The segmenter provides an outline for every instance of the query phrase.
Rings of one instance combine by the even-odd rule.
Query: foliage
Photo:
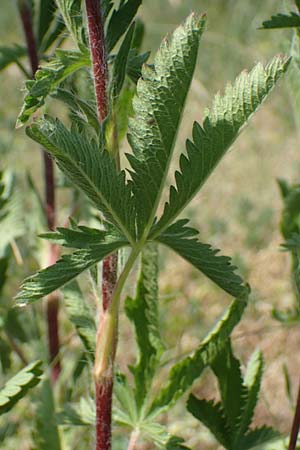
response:
[[[253,417],[255,407],[257,403],[260,388],[263,366],[263,360],[260,352],[255,352],[250,359],[244,380],[241,374],[241,363],[234,355],[232,351],[230,341],[227,341],[227,345],[223,349],[218,355],[211,365],[213,371],[218,380],[221,401],[217,402],[210,400],[199,399],[191,394],[188,400],[187,408],[196,418],[207,426],[222,446],[229,450],[237,449],[246,450],[259,446],[278,437],[278,433],[271,428],[265,426],[253,429],[249,428]]]
[[[35,448],[59,450],[65,446],[71,449],[76,440],[76,426],[94,427],[96,413],[91,392],[90,364],[97,360],[97,347],[100,339],[111,344],[110,338],[117,335],[120,302],[124,286],[135,263],[139,260],[140,270],[135,295],[125,300],[125,312],[134,329],[137,347],[136,362],[129,366],[130,375],[117,371],[114,378],[114,395],[113,416],[116,424],[159,448],[178,450],[188,448],[181,437],[172,435],[160,419],[192,386],[206,368],[212,367],[219,381],[222,403],[217,405],[190,397],[189,409],[207,424],[226,448],[251,448],[274,437],[273,429],[249,429],[258,396],[262,367],[261,355],[257,354],[250,363],[246,378],[242,380],[239,362],[233,355],[228,342],[247,305],[250,288],[238,273],[230,258],[198,239],[198,230],[187,225],[190,220],[178,217],[192,201],[247,123],[286,71],[290,62],[284,55],[276,56],[265,66],[259,63],[249,72],[244,72],[220,94],[216,96],[201,125],[196,121],[192,127],[192,138],[186,141],[186,148],[180,157],[178,170],[170,174],[175,159],[173,152],[186,101],[195,71],[200,40],[206,25],[206,16],[192,13],[170,36],[164,39],[151,64],[147,64],[149,52],[141,53],[144,26],[133,21],[142,0],[101,1],[109,72],[107,92],[108,115],[103,124],[98,122],[94,93],[91,89],[91,63],[83,4],[80,0],[43,0],[31,2],[41,65],[34,78],[26,82],[24,103],[17,122],[18,127],[29,122],[40,107],[48,107],[52,99],[61,101],[68,109],[62,120],[46,115],[32,122],[26,129],[27,136],[44,148],[56,163],[75,199],[83,196],[85,204],[90,202],[86,216],[75,201],[76,218],[84,219],[86,225],[79,225],[72,217],[69,224],[41,235],[52,247],[61,246],[67,249],[58,261],[26,278],[16,298],[17,305],[26,306],[61,288],[71,339],[76,331],[83,345],[73,361],[75,351],[72,345],[61,350],[68,353],[60,382],[63,387],[58,397],[45,377],[36,399],[36,425],[32,435]],[[162,245],[169,248],[217,285],[223,292],[233,297],[231,304],[204,340],[190,353],[169,364],[167,376],[161,369],[167,358],[166,346],[162,340],[159,314],[158,255]],[[109,319],[114,328],[111,334],[97,328],[99,278],[97,266],[105,257],[122,251],[127,255],[121,264],[111,303],[101,316]],[[4,411],[8,410],[41,379],[40,362],[29,365],[9,381],[2,392]],[[26,72],[21,60],[25,54],[22,45],[11,48],[0,48],[0,69],[14,62]],[[9,200],[0,184],[0,220],[6,220]],[[8,263],[5,256],[0,262],[0,290],[5,282]],[[123,157],[119,153],[121,143],[127,132],[131,151]],[[67,33],[73,40],[76,50],[58,48]],[[167,179],[174,174],[175,182],[167,192]],[[29,350],[43,353],[36,340]],[[90,308],[89,297],[91,289],[97,304]],[[114,358],[114,352],[109,347],[108,358],[111,365]],[[12,314],[10,323],[18,323],[18,317]],[[33,320],[29,324],[35,321],[36,305],[32,305]],[[89,277],[76,278],[84,272],[88,272]],[[199,401],[205,413],[199,412]],[[2,366],[10,364],[2,358]]]
[[[41,367],[42,361],[35,361],[27,366],[21,370],[13,377],[6,382],[5,386],[1,389],[0,394],[0,414],[6,413],[23,397],[27,394],[28,390],[35,386],[40,382],[42,373]]]

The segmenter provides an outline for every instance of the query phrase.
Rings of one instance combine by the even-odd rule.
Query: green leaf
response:
[[[280,433],[272,428],[264,426],[263,427],[252,430],[248,433],[244,437],[240,442],[240,448],[243,450],[249,450],[260,445],[260,446],[279,437]]]
[[[229,341],[222,352],[220,352],[211,366],[218,380],[219,388],[221,395],[222,404],[225,416],[233,438],[239,425],[240,416],[244,405],[245,399],[247,396],[247,390],[243,384],[243,380],[241,372],[240,362],[233,354],[230,341]]]
[[[160,335],[158,319],[158,281],[157,248],[155,244],[148,244],[144,249],[142,255],[141,268],[136,295],[134,299],[127,297],[125,305],[126,314],[133,323],[135,328],[136,338],[139,350],[139,359],[137,365],[131,368],[134,375],[135,383],[135,396],[138,407],[141,408],[148,393],[151,386],[152,380],[162,352],[163,346]]]
[[[71,92],[61,88],[59,88],[51,94],[52,97],[59,100],[63,102],[69,106],[72,113],[80,115],[81,118],[84,117],[84,120],[94,129],[97,134],[99,133],[99,123],[95,109],[94,105],[87,101],[83,100]]]
[[[7,271],[9,262],[9,255],[6,255],[2,256],[4,257],[0,256],[0,295],[1,295],[3,288],[5,284]]]
[[[170,41],[164,40],[155,58],[153,67],[147,66],[142,68],[142,77],[137,84],[137,93],[133,102],[135,118],[130,120],[128,139],[133,151],[133,155],[127,155],[132,168],[131,174],[133,182],[133,187],[139,212],[139,227],[142,231],[146,225],[151,226],[166,178],[178,129],[186,98],[194,72],[198,50],[199,40],[204,28],[205,19],[203,15],[199,17],[191,14],[184,25],[176,29]]]
[[[128,59],[132,41],[135,26],[134,22],[130,27],[115,58],[113,67],[112,80],[111,90],[112,90],[113,101],[117,101],[116,100],[122,88],[124,82],[127,69]]]
[[[180,157],[180,170],[175,172],[176,185],[170,187],[169,199],[165,206],[162,217],[155,226],[152,235],[156,234],[167,227],[181,212],[197,193],[229,148],[233,143],[250,117],[258,108],[275,85],[278,80],[287,70],[290,60],[283,56],[276,56],[265,68],[258,63],[250,73],[242,72],[233,85],[228,84],[224,96],[217,95],[210,111],[207,111],[202,127],[195,121],[193,128],[193,141],[188,140],[186,146],[187,154]]]
[[[247,389],[247,394],[245,397],[245,403],[243,407],[241,416],[239,422],[239,435],[241,436],[247,432],[252,420],[254,412],[258,399],[260,388],[263,370],[263,357],[261,351],[255,351],[252,355],[248,363],[247,369],[244,381],[244,384]]]
[[[142,0],[128,0],[120,2],[120,5],[118,9],[114,9],[109,21],[107,28],[106,37],[106,43],[107,53],[109,54],[116,44],[122,35],[126,32],[136,13],[138,9],[142,2]]]
[[[12,46],[0,46],[0,72],[4,69],[9,65],[18,61],[18,59],[27,55],[27,49],[24,47],[16,44]]]
[[[47,449],[56,450],[61,450],[60,438],[56,422],[54,401],[52,388],[48,379],[45,379],[42,384],[38,394],[37,405],[35,414],[36,422],[36,426],[33,432],[33,439],[35,446],[34,445],[35,450],[43,450]]]
[[[22,398],[26,395],[28,391],[39,383],[41,379],[42,372],[41,368],[42,362],[40,361],[35,361],[24,368],[16,374],[16,375],[6,382],[5,386],[1,389],[0,394],[0,414],[6,413],[8,411]]]
[[[184,439],[180,438],[176,436],[171,436],[171,437],[168,441],[165,448],[167,449],[165,450],[189,450],[189,448],[184,445]]]
[[[42,106],[44,105],[46,97],[55,91],[65,79],[81,68],[90,66],[90,58],[87,51],[83,52],[58,49],[55,53],[55,57],[47,64],[41,67],[35,74],[35,80],[28,80],[26,83],[26,91],[23,105],[20,113],[18,117],[16,126],[20,127],[27,122],[34,112]]]
[[[150,52],[146,52],[141,54],[139,54],[135,48],[132,48],[129,53],[126,70],[129,77],[135,84],[139,81],[138,80],[142,75],[142,67],[146,62],[149,58],[150,54]]]
[[[187,406],[188,411],[197,419],[203,423],[211,432],[216,438],[221,445],[227,449],[231,448],[230,447],[230,429],[226,419],[224,411],[221,403],[215,403],[211,400],[209,401],[202,399],[197,398],[191,394],[188,399]]]
[[[280,13],[271,17],[271,19],[267,20],[262,23],[262,28],[265,29],[287,28],[296,27],[300,27],[300,16],[294,12],[290,12],[289,14],[282,14]]]
[[[120,425],[129,427],[133,430],[139,423],[139,416],[135,399],[134,394],[131,387],[128,383],[125,375],[118,373],[115,378],[114,385],[114,395],[117,401],[114,407],[113,416],[115,421]]]
[[[43,39],[49,28],[55,16],[55,12],[57,7],[55,1],[56,0],[40,0],[39,5],[39,9],[38,30],[37,37],[39,48],[41,44]]]
[[[173,224],[157,238],[157,241],[169,247],[190,263],[232,296],[237,297],[247,295],[249,288],[244,284],[242,279],[235,273],[236,267],[232,265],[229,257],[216,255],[219,250],[213,249],[210,245],[201,243],[194,236],[198,234],[197,230],[186,226],[188,220],[182,219]]]
[[[69,404],[65,405],[63,410],[59,411],[56,415],[56,420],[59,425],[89,426],[95,426],[96,420],[96,414],[94,402],[90,399],[81,398],[79,404],[73,405]]]
[[[61,122],[49,118],[43,119],[36,122],[26,129],[27,134],[33,139],[43,146],[49,153],[55,157],[58,166],[74,185],[83,191],[108,220],[121,230],[124,235],[132,242],[134,238],[135,230],[135,221],[134,204],[131,197],[131,191],[130,186],[126,183],[124,171],[118,173],[115,166],[115,162],[110,154],[105,150],[100,149],[95,141],[89,141],[86,136],[67,130]]]
[[[67,313],[70,320],[76,328],[78,334],[83,343],[83,344],[87,351],[88,355],[93,361],[94,359],[96,336],[96,326],[93,314],[87,303],[87,299],[84,298],[79,286],[77,282],[75,281],[70,283],[63,289],[64,301]]]
[[[53,43],[59,38],[61,43],[64,39],[66,35],[62,35],[65,31],[65,25],[61,15],[57,13],[51,23],[47,31],[43,37],[42,41],[40,45],[39,50],[41,53],[46,52]]]
[[[86,41],[85,34],[82,17],[81,0],[56,0],[57,5],[61,13],[66,26],[70,33],[73,39],[78,46],[80,50],[84,49]]]
[[[185,358],[178,363],[174,365],[165,384],[150,407],[149,414],[156,415],[170,408],[175,402],[193,383],[201,374],[206,367],[213,363],[219,352],[223,350],[227,340],[233,329],[239,321],[247,304],[247,296],[246,298],[234,300],[224,315],[219,321],[212,331],[202,342],[198,349],[191,355]]]
[[[59,288],[76,277],[84,271],[100,261],[105,257],[129,243],[125,239],[119,238],[108,234],[103,240],[97,244],[93,245],[89,248],[82,249],[70,254],[62,256],[54,265],[48,267],[25,279],[16,298],[17,305],[24,306],[33,302],[43,297]]]

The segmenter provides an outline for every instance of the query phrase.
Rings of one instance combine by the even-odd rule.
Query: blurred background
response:
[[[300,92],[300,83],[292,72],[277,86],[270,99],[255,116],[188,210],[187,215],[201,231],[201,240],[222,249],[222,253],[233,257],[235,263],[252,288],[251,301],[243,320],[234,333],[233,345],[237,353],[245,363],[254,349],[258,347],[264,352],[265,364],[262,393],[256,416],[256,424],[268,423],[287,433],[291,427],[292,411],[287,379],[291,382],[291,393],[295,399],[300,369],[300,324],[285,326],[274,319],[271,314],[274,307],[285,309],[293,304],[288,255],[280,250],[282,239],[279,228],[282,203],[276,179],[280,177],[298,184],[300,171],[299,132],[300,119],[296,91]],[[290,53],[291,32],[258,30],[263,21],[278,12],[290,11],[292,3],[268,0],[145,0],[140,12],[146,27],[144,49],[155,52],[163,36],[169,33],[192,11],[208,13],[208,25],[201,42],[198,62],[176,148],[177,154],[183,150],[185,141],[191,134],[193,120],[202,121],[205,108],[209,106],[214,95],[219,91],[223,92],[226,83],[233,80],[244,69],[249,69],[259,61],[265,63],[276,53]],[[161,273],[160,277],[161,319],[164,339],[172,350],[170,354],[173,358],[191,351],[229,304],[230,299],[180,259],[163,252],[160,256]],[[24,130],[14,130],[16,117],[22,103],[24,78],[16,66],[11,66],[0,74],[0,153],[1,167],[7,166],[21,176],[30,168],[33,178],[40,165],[40,155],[32,141],[24,136]],[[217,445],[209,433],[183,411],[183,400],[164,419],[170,422],[170,432],[187,438],[187,443],[196,449],[216,449]],[[2,0],[0,16],[0,45],[22,42],[22,34],[14,2],[10,0]],[[213,396],[216,392],[215,382],[208,373],[196,383],[193,392],[202,396]],[[132,338],[125,318],[122,322],[121,334],[126,342]],[[23,273],[31,270],[27,267],[14,272],[16,290]],[[66,215],[66,208],[62,197],[60,211],[61,221]],[[121,366],[128,363],[124,358],[121,346],[119,361]]]

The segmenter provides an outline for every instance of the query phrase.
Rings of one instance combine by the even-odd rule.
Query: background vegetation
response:
[[[282,203],[275,178],[282,177],[294,183],[298,182],[300,165],[299,144],[299,118],[296,106],[297,100],[290,95],[289,84],[298,82],[291,74],[288,82],[283,83],[271,100],[256,116],[228,156],[217,169],[194,203],[194,207],[190,214],[193,223],[200,227],[202,239],[222,248],[223,253],[233,255],[238,266],[252,286],[251,303],[243,320],[234,332],[233,343],[236,352],[245,363],[254,349],[258,347],[262,350],[265,360],[262,394],[256,417],[256,424],[267,423],[286,433],[290,430],[292,413],[300,369],[300,354],[299,349],[300,333],[299,324],[284,326],[271,317],[273,307],[286,308],[293,304],[293,296],[290,281],[288,256],[278,249],[282,239],[279,226]],[[156,49],[162,37],[184,19],[191,10],[208,13],[208,29],[201,42],[198,63],[177,145],[178,150],[183,148],[185,138],[191,128],[191,117],[201,120],[200,113],[218,89],[222,89],[227,80],[232,80],[245,67],[252,67],[254,62],[260,60],[265,62],[276,53],[289,51],[291,32],[283,31],[272,33],[258,29],[262,21],[278,11],[278,2],[254,0],[145,0],[140,12],[146,24],[145,49]],[[168,275],[160,275],[162,336],[172,349],[170,359],[176,358],[194,348],[230,300],[223,293],[178,258],[170,258],[167,252],[159,256],[162,269],[168,264]],[[34,232],[43,230],[37,214],[37,200],[33,194],[25,194],[27,169],[39,186],[40,181],[37,173],[41,163],[33,142],[24,137],[24,130],[15,131],[16,112],[20,109],[22,98],[20,91],[23,79],[17,68],[12,65],[5,73],[1,72],[0,119],[0,169],[7,167],[15,171],[24,193],[19,200],[30,214],[26,218],[27,235],[22,240],[34,239]],[[183,403],[179,402],[172,413],[170,432],[187,438],[187,444],[194,448],[205,440],[207,449],[216,449],[216,443],[204,427],[199,434],[199,423],[188,414],[182,415]],[[37,268],[34,259],[27,258],[26,247],[20,240],[15,251],[15,259],[8,270],[12,281],[4,294],[8,300],[16,293],[21,280]],[[22,41],[21,28],[13,1],[3,0],[1,5],[0,24],[0,45]],[[130,328],[126,319],[122,323],[121,333],[126,346],[126,353],[120,344],[118,360],[124,371],[132,355],[130,349],[133,344]],[[197,384],[193,392],[202,397],[213,396],[217,393],[214,378],[208,372]],[[72,352],[78,344],[77,338],[71,334],[66,325],[63,344],[70,346],[69,364],[73,365]],[[64,192],[61,190],[58,222],[63,222],[69,213],[64,204]],[[9,448],[14,448],[19,433],[23,433],[24,450],[31,447],[26,447],[26,430],[21,427],[8,442]],[[282,12],[290,6],[287,1],[282,7]],[[18,413],[27,407],[25,400]],[[1,373],[1,386],[6,378]],[[0,242],[5,237],[1,230]],[[5,427],[5,416],[1,423]],[[18,365],[17,359],[11,363]]]

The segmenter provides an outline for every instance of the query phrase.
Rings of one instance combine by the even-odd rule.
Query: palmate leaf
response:
[[[125,238],[115,236],[108,233],[101,241],[87,248],[82,249],[70,254],[62,256],[55,264],[46,268],[27,278],[22,284],[21,289],[16,298],[16,303],[20,306],[24,306],[35,301],[59,288],[76,277],[84,271],[100,261],[105,257],[122,247],[129,244]]]
[[[230,447],[230,442],[229,438],[230,434],[230,430],[221,403],[214,403],[211,399],[210,401],[196,398],[192,393],[189,397],[187,404],[187,409],[194,417],[200,421],[207,427],[220,443],[221,445],[227,449]]]
[[[141,269],[140,275],[137,287],[136,297],[133,299],[129,297],[126,300],[125,308],[127,316],[134,324],[137,342],[139,349],[139,359],[137,365],[131,368],[134,375],[135,383],[135,395],[137,406],[141,407],[148,392],[163,348],[159,330],[158,317],[158,274],[157,251],[156,244],[148,244],[144,249],[142,254]]]
[[[79,403],[74,405],[70,404],[65,405],[64,409],[60,411],[56,414],[56,420],[59,425],[87,426],[95,426],[96,421],[96,417],[95,404],[93,400],[89,398],[87,399],[81,398]]]
[[[95,141],[90,141],[84,136],[77,133],[68,131],[60,121],[49,118],[37,121],[25,130],[29,136],[43,146],[56,160],[58,166],[71,182],[85,193],[88,197],[103,214],[107,220],[119,228],[126,237],[132,241],[135,234],[135,221],[134,204],[131,197],[131,190],[128,184],[126,184],[124,172],[118,173],[115,166],[115,162],[110,154],[105,150],[100,149]]]
[[[165,206],[162,217],[154,227],[152,234],[154,236],[171,223],[192,199],[202,186],[226,152],[238,136],[242,128],[247,122],[250,117],[258,108],[288,67],[290,60],[283,56],[276,56],[265,68],[260,64],[256,65],[250,73],[242,72],[233,85],[228,85],[224,96],[216,95],[211,110],[207,112],[202,126],[195,122],[193,128],[193,141],[188,140],[186,145],[187,153],[180,156],[180,170],[175,172],[176,185],[170,187],[169,199]]]
[[[46,97],[55,91],[66,78],[81,68],[90,66],[90,58],[87,51],[82,52],[58,49],[55,53],[55,57],[47,64],[41,67],[35,74],[35,80],[28,80],[26,83],[26,91],[23,105],[17,120],[17,127],[20,127],[29,120],[33,113],[37,111],[40,107],[44,105]]]
[[[271,19],[267,20],[262,23],[262,29],[266,29],[287,28],[300,27],[300,17],[297,13],[293,12],[288,13],[290,14],[284,14],[280,13],[271,17]]]
[[[207,366],[213,363],[220,351],[222,351],[233,329],[240,320],[247,303],[247,296],[246,298],[234,300],[221,320],[217,324],[212,331],[204,340],[196,351],[191,355],[185,358],[174,366],[171,370],[165,387],[161,389],[151,406],[149,411],[149,415],[154,416],[170,408],[174,403],[193,383],[200,375]]]
[[[194,236],[198,234],[197,230],[186,226],[188,220],[182,219],[173,224],[157,238],[157,241],[167,246],[172,249],[199,270],[232,296],[237,297],[247,295],[249,288],[243,282],[239,275],[235,273],[236,267],[232,265],[229,257],[217,255],[218,250],[213,249],[210,245],[201,243]]]
[[[195,67],[200,37],[204,28],[205,20],[203,16],[198,17],[192,14],[186,21],[184,25],[176,29],[171,39],[164,41],[155,57],[153,68],[148,66],[142,69],[142,77],[138,82],[136,95],[133,102],[135,118],[130,120],[128,139],[133,150],[133,155],[127,156],[132,168],[131,174],[133,182],[133,187],[139,212],[140,228],[144,228],[146,224],[151,225],[154,217],[163,186],[166,178],[178,128]]]
[[[70,283],[65,287],[63,288],[64,302],[68,316],[70,320],[76,328],[78,334],[83,343],[88,355],[93,362],[94,358],[96,335],[96,326],[94,317],[83,295],[77,282],[75,281]]]
[[[138,9],[142,2],[142,0],[127,0],[120,2],[119,9],[114,9],[108,23],[106,35],[105,37],[106,41],[106,47],[108,54],[109,54],[116,44],[122,35],[126,32]]]
[[[35,386],[40,382],[42,373],[41,367],[42,363],[41,361],[36,361],[26,366],[7,382],[0,392],[0,415],[8,411],[22,398],[27,394],[28,390]]]
[[[245,399],[248,393],[246,388],[243,384],[240,362],[233,354],[230,341],[229,340],[223,351],[219,353],[217,357],[211,366],[218,380],[219,388],[221,395],[222,405],[226,419],[227,419],[228,429],[233,437],[234,436],[239,425],[239,421],[241,412],[243,410]]]

